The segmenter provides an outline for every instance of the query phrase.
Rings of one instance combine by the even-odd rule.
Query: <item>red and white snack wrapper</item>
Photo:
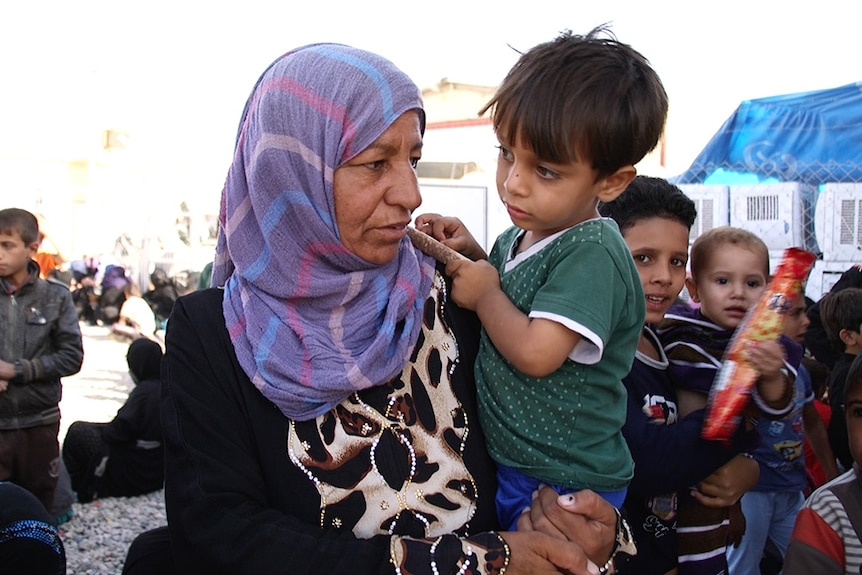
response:
[[[746,314],[731,340],[709,394],[706,415],[702,435],[707,440],[729,440],[740,423],[743,410],[750,397],[751,390],[760,375],[747,359],[746,349],[754,342],[778,340],[784,330],[786,315],[798,295],[815,259],[816,255],[798,248],[788,248],[773,276],[757,304]]]

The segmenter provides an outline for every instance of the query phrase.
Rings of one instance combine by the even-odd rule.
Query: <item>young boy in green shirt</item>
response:
[[[626,390],[621,381],[631,368],[646,309],[638,272],[614,221],[600,217],[596,206],[619,196],[636,175],[635,165],[658,143],[666,118],[667,98],[659,77],[640,53],[595,29],[584,37],[568,33],[525,52],[483,111],[492,110],[493,125],[500,144],[497,171],[497,189],[514,225],[499,237],[486,261],[484,252],[457,219],[428,215],[418,217],[416,226],[475,260],[451,262],[446,271],[453,276],[452,300],[476,312],[484,325],[476,372],[481,421],[492,457],[498,464],[497,510],[503,527],[512,529],[540,483],[551,485],[561,493],[592,488],[617,507],[622,505],[634,465],[621,431],[626,415]]]

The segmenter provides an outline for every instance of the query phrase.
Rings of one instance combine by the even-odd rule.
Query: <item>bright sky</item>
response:
[[[858,3],[841,0],[798,1],[730,0],[709,3],[630,0],[574,1],[544,0],[483,2],[467,0],[408,2],[401,0],[247,0],[228,2],[189,0],[156,0],[135,3],[101,0],[8,2],[0,22],[0,127],[0,157],[84,157],[99,147],[101,130],[114,128],[131,132],[138,170],[190,166],[184,185],[217,197],[230,159],[237,123],[247,95],[259,74],[274,58],[294,47],[317,41],[336,41],[375,51],[393,60],[423,88],[445,77],[455,81],[496,85],[517,58],[509,45],[521,50],[550,39],[565,27],[582,34],[607,21],[619,39],[644,53],[661,76],[670,98],[667,158],[669,175],[682,172],[743,99],[832,87],[861,80]]]

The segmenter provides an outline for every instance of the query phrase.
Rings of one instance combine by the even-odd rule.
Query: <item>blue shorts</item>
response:
[[[498,518],[503,529],[514,532],[517,528],[517,521],[524,509],[531,506],[533,492],[537,490],[544,482],[526,475],[517,469],[497,464],[497,472],[498,486],[495,500]],[[616,507],[621,509],[628,489],[614,491],[596,491],[596,493]],[[560,494],[572,493],[580,490],[556,485],[549,486]]]

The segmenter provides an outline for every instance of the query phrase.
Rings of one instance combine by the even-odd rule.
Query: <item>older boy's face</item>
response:
[[[702,267],[697,278],[686,283],[692,298],[701,305],[701,310],[704,315],[723,329],[735,329],[741,322],[746,313],[757,301],[765,289],[767,278],[763,270],[766,264],[762,256],[745,247],[734,245],[722,245],[710,256],[706,265]]]
[[[653,324],[660,322],[679,294],[685,281],[688,254],[688,244],[689,230],[679,221],[661,217],[653,217],[637,221],[623,232],[624,238],[635,262],[641,281],[646,301],[646,323]]]
[[[856,383],[847,389],[845,401],[845,412],[849,442],[851,453],[854,461],[858,464],[862,465],[862,384]]]
[[[34,243],[26,245],[18,232],[6,233],[0,232],[0,277],[8,281],[17,287],[28,277],[28,273],[27,268],[29,260],[34,257],[38,248],[38,243]]]

